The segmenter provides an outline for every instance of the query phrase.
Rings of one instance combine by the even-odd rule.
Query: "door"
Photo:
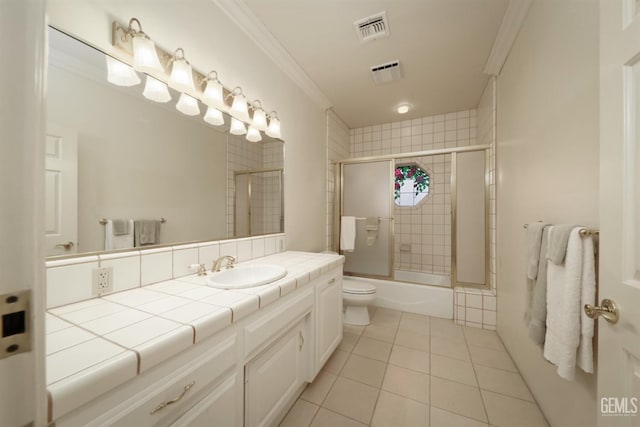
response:
[[[45,229],[46,256],[71,254],[77,252],[78,238],[77,202],[78,198],[77,165],[77,132],[54,124],[48,124],[45,142]]]
[[[307,337],[304,319],[302,321],[274,343],[263,353],[252,360],[245,368],[245,427],[251,427],[276,425],[286,413],[286,407],[299,391],[305,381],[306,367],[306,359],[312,356],[306,349],[310,347],[304,343]]]
[[[342,189],[342,216],[356,216],[355,227],[355,244],[353,252],[344,252],[345,260],[344,271],[364,276],[391,278],[393,243],[392,237],[393,229],[392,210],[393,202],[392,178],[393,162],[388,160],[347,164],[343,164],[342,169],[343,184]],[[366,230],[366,218],[378,218],[378,230]]]
[[[5,295],[23,291],[31,291],[30,311],[26,313],[27,327],[31,334],[31,350],[24,352],[13,352],[5,346],[4,338],[13,336],[2,328],[0,354],[0,424],[4,426],[46,425],[46,404],[44,366],[44,280],[43,251],[44,232],[42,211],[43,189],[44,92],[45,48],[45,0],[21,1],[0,1],[0,49],[12,65],[3,68],[0,102],[0,293],[2,302],[8,302]],[[0,324],[5,320],[4,311]]]
[[[317,374],[327,361],[342,340],[343,336],[342,302],[342,279],[341,275],[331,277],[324,282],[317,285],[316,292],[316,363],[314,374]]]
[[[251,176],[248,174],[237,174],[235,177],[235,197],[234,212],[235,222],[234,237],[242,237],[251,235],[251,205],[250,201],[251,193]]]
[[[615,325],[600,317],[598,324],[598,371],[599,426],[640,426],[640,420],[640,294],[640,42],[640,0],[600,0],[600,229],[600,254],[599,299],[611,299],[618,305],[620,318]]]

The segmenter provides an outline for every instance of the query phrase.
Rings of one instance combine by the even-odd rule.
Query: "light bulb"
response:
[[[260,134],[260,131],[252,126],[249,126],[246,137],[247,140],[253,142],[257,142],[261,141],[262,138]]]
[[[217,126],[223,125],[224,123],[224,119],[222,113],[220,111],[213,107],[209,106],[205,115],[203,119],[208,123]]]
[[[258,108],[254,111],[252,123],[252,127],[262,131],[267,131],[268,127],[266,119],[266,115],[263,109],[262,108]]]
[[[276,117],[271,117],[269,123],[268,130],[267,128],[266,134],[272,138],[281,139],[281,128],[279,119]]]
[[[133,86],[139,84],[141,81],[137,73],[128,65],[107,55],[106,54],[107,70],[107,81],[118,86]]]
[[[180,58],[173,61],[172,70],[169,80],[169,86],[181,92],[194,93],[195,90],[191,65],[184,59]]]
[[[231,124],[229,132],[234,135],[242,135],[246,133],[247,131],[245,127],[244,123],[243,123],[235,118],[232,117],[231,122]]]
[[[186,115],[192,116],[199,115],[200,111],[197,100],[186,93],[182,93],[176,105],[177,110]]]
[[[412,107],[408,104],[401,104],[397,106],[396,110],[398,114],[404,114],[408,112],[411,108]]]
[[[139,33],[133,37],[132,41],[134,56],[134,61],[133,68],[138,71],[148,73],[163,73],[163,69],[158,57],[154,43],[143,34]]]
[[[231,109],[231,114],[238,119],[244,122],[249,122],[250,118],[248,112],[248,108],[246,99],[242,93],[234,94],[234,97]]]
[[[171,98],[166,84],[148,75],[147,76],[145,86],[143,94],[146,98],[156,102],[163,103],[168,102]]]
[[[222,85],[216,80],[208,80],[202,99],[203,103],[211,107],[218,108],[224,108],[223,91]]]

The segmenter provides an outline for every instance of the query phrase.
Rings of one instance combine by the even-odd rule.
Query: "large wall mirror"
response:
[[[213,126],[203,121],[204,106],[200,105],[200,116],[187,116],[175,110],[179,93],[170,90],[173,99],[166,103],[157,103],[143,97],[144,78],[137,86],[125,87],[112,85],[107,80],[107,56],[102,52],[55,29],[50,27],[47,96],[46,181],[45,202],[47,257],[110,250],[120,250],[143,244],[151,246],[283,232],[283,142],[264,135],[261,142],[249,142],[242,136],[229,135],[228,131],[229,117],[225,115],[225,126]],[[135,233],[128,224],[141,225],[143,239],[130,240]],[[148,228],[155,223],[158,229]]]

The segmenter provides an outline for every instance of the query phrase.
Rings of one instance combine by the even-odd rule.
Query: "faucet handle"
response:
[[[197,276],[205,276],[207,271],[206,268],[205,264],[193,264],[189,265],[189,268],[193,270],[197,269]]]

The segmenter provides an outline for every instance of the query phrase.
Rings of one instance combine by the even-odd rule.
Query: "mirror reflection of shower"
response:
[[[487,151],[485,146],[444,149],[364,159],[348,159],[341,162],[341,183],[339,216],[355,217],[355,244],[353,252],[343,252],[346,258],[344,270],[346,274],[436,286],[449,287],[457,284],[483,286],[487,283],[488,241],[488,170]],[[373,218],[379,218],[378,234],[374,244],[367,240],[368,226]]]
[[[249,236],[261,234],[279,233],[284,229],[283,204],[283,168],[248,171],[238,171],[234,172],[235,203],[234,208],[234,235],[238,237]]]

